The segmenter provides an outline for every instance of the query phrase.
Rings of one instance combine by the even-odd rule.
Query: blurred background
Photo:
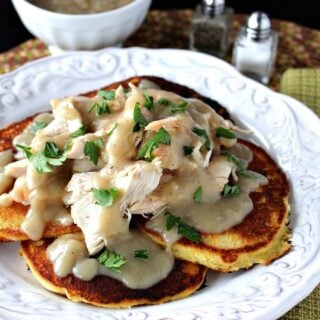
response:
[[[319,4],[317,0],[292,1],[282,0],[226,0],[226,4],[231,7],[233,7],[236,13],[250,13],[256,10],[262,10],[269,14],[270,17],[280,19],[292,21],[311,28],[320,29]],[[14,10],[10,0],[0,0],[0,52],[3,52],[12,48],[32,37],[32,36],[23,26]],[[164,10],[181,8],[179,9],[194,8],[199,2],[199,0],[153,0],[152,9],[157,9]]]

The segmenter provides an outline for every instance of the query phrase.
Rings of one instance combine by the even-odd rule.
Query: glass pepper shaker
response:
[[[269,83],[273,69],[276,56],[278,39],[276,33],[272,30],[270,18],[263,12],[258,11],[251,14],[247,21],[246,26],[242,27],[236,39],[234,47],[232,63],[240,72],[249,77],[265,84]]]
[[[229,48],[231,42],[230,39],[230,33],[233,14],[233,9],[225,6],[225,0],[202,0],[200,4],[196,8],[192,16],[190,36],[190,49],[210,54],[221,58],[225,56]]]

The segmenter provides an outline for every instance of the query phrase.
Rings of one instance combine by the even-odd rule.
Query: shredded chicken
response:
[[[10,176],[14,178],[17,178],[26,174],[28,163],[29,163],[27,159],[23,159],[9,164],[4,168],[4,173],[6,176]]]
[[[21,160],[10,163],[13,159],[10,153],[6,161],[0,157],[0,194],[6,191],[13,184],[12,190],[6,194],[1,194],[1,204],[10,204],[13,200],[31,206],[21,229],[33,240],[40,239],[46,224],[59,216],[65,217],[67,209],[71,211],[72,221],[81,229],[89,254],[95,254],[104,247],[128,238],[131,215],[160,215],[168,210],[195,208],[195,202],[203,204],[213,204],[219,200],[226,184],[230,182],[230,177],[237,182],[237,165],[221,154],[221,148],[230,150],[241,157],[244,166],[249,159],[237,146],[237,138],[216,136],[216,129],[220,127],[228,131],[243,131],[235,126],[232,122],[224,119],[204,103],[196,99],[185,99],[178,95],[160,90],[156,87],[140,87],[130,84],[128,93],[122,86],[111,92],[103,92],[92,98],[78,97],[51,100],[52,115],[45,114],[35,119],[46,122],[38,124],[39,128],[34,129],[35,121],[14,141],[30,148],[31,155],[37,153],[38,158],[32,160],[20,151],[18,156]],[[195,201],[195,192],[200,188],[201,193]]]
[[[122,215],[118,206],[104,207],[96,204],[92,194],[88,194],[84,196],[71,207],[71,214],[74,221],[80,228],[82,230],[89,253],[92,255],[100,251],[103,247],[108,245],[120,238],[124,239],[128,236],[129,224],[130,221]]]
[[[67,205],[71,205],[75,203],[80,200],[83,196],[87,195],[95,185],[95,176],[98,175],[94,172],[90,172],[86,173],[74,173],[66,188],[67,194],[64,198],[64,203]]]
[[[6,191],[13,183],[14,181],[13,177],[5,174],[4,169],[13,159],[13,155],[11,150],[7,150],[7,151],[0,152],[0,195]]]
[[[150,163],[142,161],[139,161],[128,167],[124,170],[114,177],[114,184],[118,189],[123,190],[124,196],[121,201],[120,206],[121,212],[125,212],[127,208],[131,206],[138,201],[143,200],[149,194],[156,189],[159,184],[162,174],[161,163],[159,160],[155,160]]]

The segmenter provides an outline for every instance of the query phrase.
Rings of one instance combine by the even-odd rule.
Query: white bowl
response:
[[[111,11],[93,14],[63,14],[50,11],[43,9],[32,4],[26,0],[12,0],[14,6],[26,28],[35,36],[39,38],[43,41],[50,47],[54,46],[64,50],[93,50],[111,46],[121,46],[122,42],[139,28],[145,17],[151,4],[151,0],[135,0],[127,5]]]

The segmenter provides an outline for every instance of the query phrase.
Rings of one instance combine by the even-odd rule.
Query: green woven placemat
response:
[[[315,290],[305,299],[292,309],[285,315],[280,318],[282,320],[319,320],[320,318],[320,287],[318,286],[316,290]]]
[[[301,101],[312,109],[320,116],[320,69],[303,68],[305,69],[288,69],[283,75],[281,79],[280,87],[280,91]]]

